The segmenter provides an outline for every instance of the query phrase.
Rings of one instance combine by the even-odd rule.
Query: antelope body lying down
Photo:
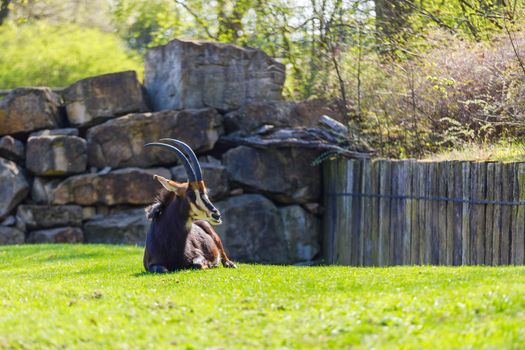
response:
[[[205,269],[218,266],[221,261],[224,267],[235,268],[235,264],[228,259],[220,238],[209,222],[216,224],[221,224],[221,215],[208,198],[207,191],[202,176],[201,168],[197,158],[189,146],[181,141],[172,139],[160,139],[171,144],[158,142],[146,144],[145,147],[155,146],[167,148],[175,152],[180,159],[186,171],[189,182],[180,183],[157,175],[153,175],[164,187],[154,203],[145,210],[151,222],[146,241],[144,257],[144,266],[147,271],[162,273],[180,269],[193,268]],[[181,149],[188,155],[186,157]]]

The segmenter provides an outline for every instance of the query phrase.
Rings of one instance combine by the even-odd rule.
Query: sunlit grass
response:
[[[456,160],[487,161],[518,162],[525,161],[525,143],[521,142],[512,142],[503,141],[493,144],[469,144],[460,148],[441,152],[428,156],[427,159],[435,161]]]
[[[235,270],[221,268],[207,271],[186,271],[164,275],[143,273],[141,248],[94,245],[32,246],[0,247],[0,348],[29,349],[53,348],[116,349],[212,348],[237,349],[281,348],[310,349],[330,348],[387,349],[395,348],[416,349],[472,348],[477,349],[517,349],[525,347],[525,334],[522,330],[525,317],[525,267],[407,267],[383,268],[263,266],[242,264]]]

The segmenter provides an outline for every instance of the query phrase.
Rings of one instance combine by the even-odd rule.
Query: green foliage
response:
[[[284,348],[291,349],[396,349],[519,349],[525,347],[525,335],[523,331],[523,311],[525,307],[525,267],[410,267],[376,268],[268,266],[242,264],[235,270],[221,268],[202,271],[185,271],[163,275],[143,273],[141,248],[97,245],[27,245],[0,248],[0,347],[11,349],[48,349],[64,348],[87,349],[127,348],[154,349],[174,348],[189,349],[217,348],[238,349]]]
[[[0,27],[0,89],[8,89],[20,86],[32,86],[39,85],[57,87],[63,87],[77,80],[94,75],[125,70],[137,70],[141,76],[143,68],[140,60],[125,49],[116,35],[109,33],[105,33],[93,28],[83,28],[73,24],[54,24],[43,22],[34,22],[18,26],[7,23]]]

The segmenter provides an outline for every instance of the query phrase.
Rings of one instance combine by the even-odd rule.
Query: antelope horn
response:
[[[186,152],[188,156],[191,161],[193,168],[195,171],[195,173],[197,181],[203,181],[201,167],[197,157],[196,156],[194,152],[191,148],[190,146],[183,142],[175,139],[167,138],[162,138],[164,139],[160,139],[160,141],[167,141],[172,142],[181,147]]]
[[[183,165],[186,171],[189,181],[189,182],[193,182],[197,181],[197,179],[194,171],[186,156],[177,148],[171,145],[163,143],[157,142],[152,142],[154,143],[149,143],[144,145],[144,147],[148,147],[155,146],[164,147],[176,152],[176,153],[182,162]]]

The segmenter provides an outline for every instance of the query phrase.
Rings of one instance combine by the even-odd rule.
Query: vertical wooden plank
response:
[[[398,198],[403,194],[402,191],[402,161],[391,161],[391,194],[393,197],[391,201],[390,220],[390,245],[389,253],[390,265],[400,265],[402,247],[401,242],[402,220],[404,200]]]
[[[402,265],[404,259],[403,255],[404,251],[404,237],[406,232],[405,221],[407,198],[407,182],[406,180],[408,171],[407,162],[403,160],[396,162],[397,173],[395,186],[397,191],[395,193],[398,197],[397,204],[395,210],[395,223],[396,221],[395,229],[392,236],[394,238],[393,243],[394,250],[393,259],[393,265]]]
[[[389,254],[390,238],[390,213],[391,201],[388,197],[391,193],[391,171],[390,162],[386,160],[380,160],[380,196],[382,196],[379,200],[379,205],[380,209],[379,216],[379,266],[386,266],[390,264]]]
[[[407,160],[403,162],[404,166],[404,172],[403,170],[404,177],[403,182],[404,180],[404,192],[407,197],[405,201],[404,212],[403,232],[402,239],[402,257],[401,264],[406,265],[410,265],[411,253],[412,223],[412,216],[413,202],[414,202],[412,198],[413,194],[413,190],[412,186],[413,182],[413,174],[414,160]]]
[[[501,213],[502,213],[500,204],[494,204],[493,207],[492,234],[492,245],[491,249],[492,253],[492,265],[496,266],[500,264],[500,253],[501,231]],[[503,164],[498,162],[499,163],[494,163],[493,186],[493,200],[497,202],[502,202],[502,170]]]
[[[420,264],[419,255],[419,237],[420,233],[419,228],[420,205],[421,201],[417,198],[421,197],[421,186],[420,188],[421,171],[422,167],[420,162],[414,161],[412,164],[412,193],[414,198],[411,205],[411,231],[410,238],[411,236],[410,247],[410,264],[415,265]]]
[[[353,197],[352,208],[351,208],[353,220],[351,230],[351,251],[350,264],[353,266],[359,266],[359,262],[361,253],[360,246],[361,248],[361,205],[363,198],[360,194],[362,193],[361,182],[361,176],[362,178],[361,169],[362,160],[355,160],[353,163],[354,170],[353,173],[354,174],[353,183],[349,185],[353,193],[357,195]]]
[[[454,214],[455,202],[452,200],[455,199],[455,167],[456,161],[450,161],[447,171],[447,198],[449,198],[446,204],[446,220],[447,224],[446,233],[446,245],[445,264],[449,266],[453,265],[454,249],[454,236],[455,218]]]
[[[490,265],[492,264],[493,252],[493,243],[492,239],[493,235],[494,217],[494,204],[487,204],[485,207],[485,224],[484,241],[485,245],[484,252],[485,250],[484,263]],[[493,161],[486,164],[486,196],[485,196],[488,201],[495,201],[495,188],[494,183],[495,169],[496,165]]]
[[[351,238],[354,219],[352,215],[352,206],[354,198],[350,195],[340,196],[340,203],[341,207],[339,209],[341,215],[338,216],[336,234],[336,263],[340,265],[351,265],[351,247],[352,243]],[[342,173],[341,180],[338,184],[337,192],[340,193],[349,194],[353,192],[354,174],[354,167],[355,159],[348,160],[342,159],[340,162],[340,167],[339,171]]]
[[[431,200],[435,194],[434,187],[435,169],[435,163],[429,162],[427,166],[425,196],[428,199],[425,199],[425,248],[424,246],[425,254],[425,264],[435,264],[432,258],[432,252],[434,217],[436,211],[434,207],[435,201]]]
[[[462,172],[462,197],[463,201],[462,212],[462,265],[467,265],[471,264],[470,243],[470,215],[471,207],[469,202],[471,198],[471,185],[470,162],[461,162]]]
[[[332,195],[335,193],[335,183],[337,180],[337,160],[328,160],[323,163],[324,200],[325,212],[323,218],[324,233],[323,240],[323,251],[324,259],[327,264],[334,264],[335,238],[335,225],[337,214],[336,196]]]
[[[518,224],[517,219],[519,206],[513,205],[511,210],[510,237],[510,264],[516,265],[516,248],[516,244],[518,233]],[[513,184],[512,201],[516,203],[519,199],[519,163],[515,163],[513,171]]]
[[[453,265],[457,266],[462,264],[462,237],[463,239],[462,232],[463,222],[462,218],[463,214],[463,202],[454,202],[454,217],[453,240],[454,251],[453,256]],[[454,198],[461,199],[463,200],[463,163],[458,161],[454,163]]]
[[[372,213],[371,212],[371,197],[367,196],[363,196],[361,202],[361,225],[360,232],[361,230],[360,250],[361,254],[359,258],[359,265],[364,266],[370,266],[371,248],[370,242]],[[361,187],[364,194],[367,195],[371,194],[372,174],[370,159],[365,159],[361,161],[362,173]]]
[[[440,224],[439,219],[439,207],[440,203],[435,198],[439,197],[439,179],[440,163],[432,163],[432,170],[430,175],[431,183],[430,197],[433,199],[429,201],[431,210],[430,211],[430,238],[431,242],[430,257],[430,263],[433,265],[439,265],[439,228]]]
[[[436,226],[437,230],[438,248],[439,246],[438,258],[438,262],[441,266],[446,264],[447,241],[447,202],[444,200],[440,200],[447,197],[448,179],[449,165],[451,164],[447,161],[439,162],[438,171],[438,197],[441,198],[438,202],[438,213],[437,211],[438,219],[438,223]]]
[[[418,208],[418,222],[419,244],[419,264],[429,264],[429,257],[427,243],[429,235],[428,227],[429,227],[427,215],[428,204],[429,202],[425,199],[428,195],[429,181],[428,182],[430,168],[429,163],[425,162],[421,162],[419,185],[421,197],[420,198]]]
[[[524,265],[525,249],[525,206],[520,204],[521,205],[517,205],[517,213],[515,227],[515,238],[512,243],[514,250],[514,265]],[[517,201],[521,202],[525,201],[525,163],[518,163],[517,166],[518,196]]]
[[[485,244],[484,240],[485,236],[485,209],[486,205],[482,204],[474,204],[472,209],[471,222],[471,242],[472,264],[479,265],[484,264],[485,252]],[[472,177],[471,181],[472,185],[472,195],[473,201],[485,200],[486,194],[486,164],[483,162],[476,162],[472,164]]]
[[[372,213],[371,223],[370,238],[367,244],[370,248],[370,260],[369,265],[374,266],[379,266],[379,210],[380,212],[379,203],[379,198],[374,194],[379,194],[380,172],[380,162],[376,160],[371,161],[371,193],[375,195],[371,199],[371,215]]]
[[[500,265],[509,265],[511,262],[511,234],[513,205],[503,205],[501,208],[501,229],[500,252]],[[514,163],[504,163],[502,169],[502,200],[509,202],[513,201],[514,167]]]

